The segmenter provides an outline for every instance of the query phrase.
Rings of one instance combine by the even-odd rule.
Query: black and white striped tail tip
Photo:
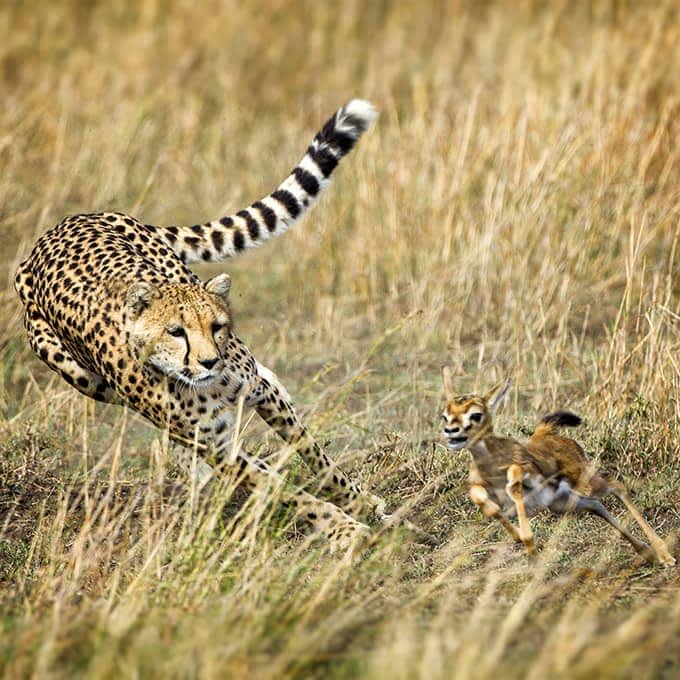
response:
[[[376,110],[370,102],[360,99],[353,99],[334,113],[317,133],[300,161],[293,170],[274,191],[242,210],[209,222],[188,227],[168,227],[163,230],[174,251],[186,263],[200,261],[218,261],[235,255],[246,249],[257,246],[265,241],[286,231],[312,208],[319,196],[330,183],[330,177],[339,163],[352,149],[377,116]]]
[[[357,131],[357,136],[366,131],[377,117],[378,113],[372,103],[366,100],[360,99],[353,99],[340,109],[337,116],[338,125],[344,125]]]
[[[377,112],[374,106],[366,100],[354,99],[338,110],[323,126],[314,139],[312,147],[317,149],[322,148],[327,148],[331,149],[336,160],[338,160],[350,152],[359,138],[370,126],[377,116]],[[321,168],[326,176],[331,173],[321,163]],[[331,171],[336,167],[332,164]]]

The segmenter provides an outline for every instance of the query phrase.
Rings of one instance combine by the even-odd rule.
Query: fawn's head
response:
[[[478,441],[493,431],[492,418],[498,407],[502,402],[512,382],[509,378],[497,385],[484,395],[468,394],[458,394],[454,387],[452,370],[446,366],[443,370],[443,377],[447,403],[442,415],[443,425],[443,434],[448,448],[452,450],[459,450]]]

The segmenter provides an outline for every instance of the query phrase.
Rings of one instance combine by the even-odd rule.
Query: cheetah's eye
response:
[[[212,324],[212,330],[213,334],[217,334],[225,329],[227,324],[223,323],[216,322]]]
[[[167,330],[168,334],[174,337],[181,337],[185,335],[185,331],[184,328],[178,325],[168,326]]]
[[[477,412],[470,414],[470,420],[480,423],[483,417],[483,414],[478,412]]]

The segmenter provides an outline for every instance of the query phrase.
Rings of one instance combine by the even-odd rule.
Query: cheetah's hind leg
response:
[[[50,368],[60,374],[64,380],[70,384],[83,394],[98,401],[115,404],[121,404],[122,400],[118,395],[101,376],[81,366],[72,356],[34,305],[28,305],[24,317],[24,322],[31,348]]]

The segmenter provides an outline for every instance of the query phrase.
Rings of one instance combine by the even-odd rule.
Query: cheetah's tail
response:
[[[372,104],[364,100],[354,99],[341,108],[327,121],[316,135],[304,156],[290,174],[272,193],[242,210],[217,220],[188,227],[169,226],[160,228],[179,257],[186,263],[200,261],[213,262],[235,256],[245,249],[255,247],[272,237],[283,233],[312,208],[321,193],[330,182],[330,176],[342,158],[350,152],[359,138],[368,128],[377,114]]]

